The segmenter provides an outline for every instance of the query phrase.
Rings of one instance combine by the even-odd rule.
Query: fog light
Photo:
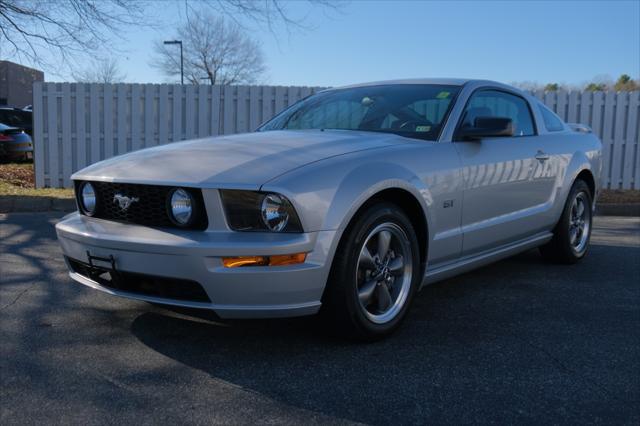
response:
[[[185,226],[189,224],[193,214],[194,201],[192,196],[186,191],[184,189],[178,188],[171,193],[169,202],[170,208],[170,217],[178,226]]]
[[[81,192],[81,206],[85,214],[91,216],[95,213],[96,207],[96,196],[94,188],[92,184],[88,182],[82,183],[80,194]]]
[[[228,268],[250,266],[280,266],[304,263],[306,259],[306,253],[299,253],[295,254],[266,256],[250,256],[228,257],[222,258],[223,265]]]

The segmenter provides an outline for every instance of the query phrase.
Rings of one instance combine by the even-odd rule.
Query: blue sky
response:
[[[637,79],[640,75],[640,1],[588,1],[578,2],[544,1],[445,2],[429,1],[355,1],[344,5],[339,12],[326,13],[313,8],[307,22],[312,28],[287,35],[283,28],[274,35],[258,27],[250,32],[262,42],[268,71],[261,82],[271,84],[333,86],[357,82],[408,77],[455,77],[488,78],[505,82],[520,81],[555,82],[579,84],[598,75],[617,76],[625,72]],[[123,40],[113,40],[124,51],[119,64],[131,82],[165,82],[170,81],[150,65],[153,40],[173,38],[171,28],[179,24],[184,15],[180,12],[181,2],[159,3],[154,7],[161,30],[143,28],[123,34]],[[305,3],[291,3],[293,14],[309,13],[309,9]]]

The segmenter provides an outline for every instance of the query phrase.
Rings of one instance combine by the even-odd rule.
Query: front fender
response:
[[[353,160],[349,154],[337,160],[318,163],[290,173],[264,185],[261,190],[281,193],[290,199],[299,215],[305,231],[336,230],[344,230],[360,207],[375,194],[386,189],[397,188],[405,190],[413,195],[420,204],[425,214],[428,227],[432,219],[429,215],[429,205],[432,201],[431,193],[423,181],[410,170],[394,162],[373,159],[369,161],[358,160],[359,165],[354,167]]]
[[[429,226],[431,220],[428,207],[433,201],[431,193],[424,183],[414,174],[409,170],[397,164],[382,162],[377,162],[355,168],[343,178],[331,202],[323,225],[329,229],[337,229],[344,230],[362,205],[379,192],[389,189],[402,189],[412,194],[419,203]],[[368,172],[372,169],[376,170],[375,174]],[[354,198],[354,194],[359,195]]]

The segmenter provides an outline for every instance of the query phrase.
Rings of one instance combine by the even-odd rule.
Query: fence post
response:
[[[638,134],[638,121],[640,114],[640,91],[634,91],[629,93],[628,107],[627,109],[625,149],[623,171],[623,180],[622,185],[623,189],[640,189],[640,134]]]
[[[69,83],[62,83],[62,118],[61,122],[62,128],[62,169],[63,187],[71,187],[71,182],[70,177],[73,170],[73,159],[71,129],[71,92]]]
[[[45,179],[45,159],[44,146],[43,123],[44,114],[43,107],[44,96],[43,93],[43,87],[44,83],[40,82],[35,82],[33,89],[33,98],[34,102],[33,107],[34,133],[34,161],[35,181],[36,187],[44,187]]]
[[[57,102],[56,83],[47,83],[47,110],[48,114],[47,127],[47,150],[49,158],[49,186],[53,188],[61,187],[59,163],[60,158],[59,153],[58,122],[58,113]]]

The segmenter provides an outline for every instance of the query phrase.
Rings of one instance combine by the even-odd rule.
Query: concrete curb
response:
[[[74,199],[64,199],[52,197],[28,196],[16,196],[11,195],[7,196],[0,196],[0,213],[11,213],[34,212],[56,211],[69,212],[76,210],[76,204]]]
[[[630,203],[628,204],[596,204],[596,215],[605,216],[627,216],[640,217],[640,203]]]

